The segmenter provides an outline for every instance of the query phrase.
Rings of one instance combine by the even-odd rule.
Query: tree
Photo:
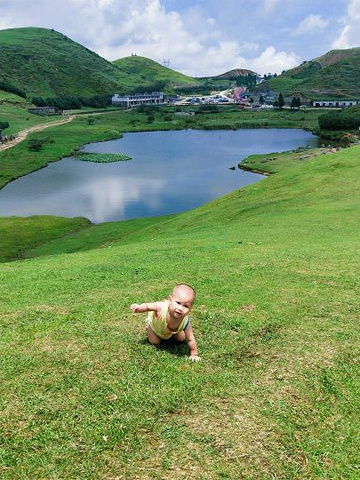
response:
[[[290,104],[290,108],[292,109],[296,108],[299,109],[301,105],[301,101],[299,97],[293,97]]]
[[[9,123],[7,122],[0,121],[0,134],[1,132],[1,131],[7,128],[9,128]]]
[[[279,109],[282,109],[284,107],[285,103],[285,101],[281,92],[280,91],[279,96],[277,101],[277,105]]]
[[[300,100],[295,97],[293,97],[290,104],[290,108],[292,109],[299,108],[298,101],[298,100]]]

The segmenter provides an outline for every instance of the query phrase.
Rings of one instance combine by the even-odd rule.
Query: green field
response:
[[[40,117],[36,115],[30,114],[27,110],[28,105],[24,102],[17,103],[17,100],[21,98],[2,92],[0,94],[0,121],[6,121],[9,123],[9,127],[2,133],[5,135],[15,134],[22,130],[36,125],[43,124],[54,121],[54,117]]]
[[[194,479],[358,479],[360,474],[359,401],[359,229],[360,147],[352,147],[332,154],[311,151],[301,160],[298,153],[247,158],[247,166],[277,173],[185,214],[92,226],[81,220],[43,218],[17,219],[0,220],[1,236],[6,239],[0,255],[8,261],[0,264],[1,370],[1,436],[0,451],[2,479]],[[165,298],[175,282],[189,282],[197,289],[197,302],[191,316],[202,362],[195,364],[187,360],[187,346],[171,344],[157,349],[145,342],[144,317],[130,313],[129,304]],[[71,131],[76,145],[81,136],[89,141],[109,129],[105,119],[88,126],[79,120],[48,133],[52,138],[60,154],[61,134]],[[162,124],[156,114],[151,128]],[[128,124],[138,119],[129,111]],[[113,128],[125,131],[108,117]],[[11,240],[16,231],[16,249]]]

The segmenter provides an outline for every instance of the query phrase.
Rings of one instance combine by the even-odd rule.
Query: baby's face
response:
[[[169,298],[170,303],[169,306],[169,311],[172,316],[179,319],[184,318],[191,311],[194,301],[194,296],[192,292],[186,289],[176,289]]]

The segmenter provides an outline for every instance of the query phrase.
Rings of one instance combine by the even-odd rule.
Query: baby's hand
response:
[[[201,359],[199,356],[195,355],[190,355],[189,358],[191,361],[197,362],[201,360]]]
[[[130,308],[133,313],[137,313],[136,312],[139,306],[139,304],[132,304],[130,307]]]

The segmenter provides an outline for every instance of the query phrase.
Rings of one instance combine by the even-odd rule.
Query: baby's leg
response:
[[[161,338],[158,337],[154,332],[150,326],[151,325],[148,325],[146,331],[147,329],[147,335],[149,342],[153,345],[159,345],[161,342]]]
[[[185,332],[183,331],[179,332],[174,335],[174,337],[178,342],[184,342],[186,339]]]

